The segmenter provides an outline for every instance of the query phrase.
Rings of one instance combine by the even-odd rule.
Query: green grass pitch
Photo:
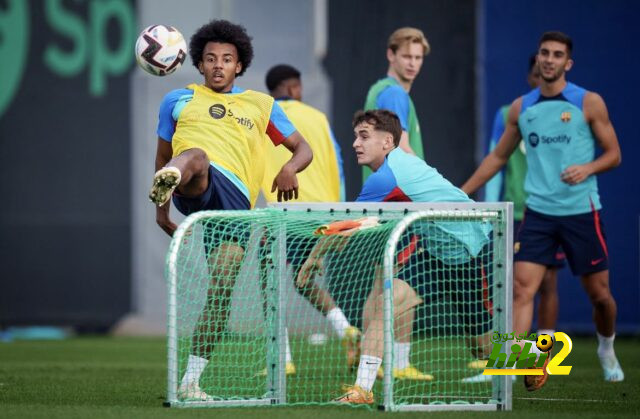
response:
[[[359,408],[318,406],[302,407],[195,409],[162,408],[166,385],[166,353],[164,339],[133,339],[96,337],[71,339],[63,341],[22,341],[0,344],[0,417],[14,418],[31,417],[54,418],[93,418],[130,417],[134,418],[235,417],[268,419],[273,418],[369,418],[390,415],[394,418],[420,418],[425,413],[397,413],[391,414]],[[524,390],[520,377],[514,385],[513,412],[446,412],[429,414],[435,417],[536,417],[607,417],[636,416],[640,408],[640,338],[616,339],[616,350],[627,379],[622,383],[604,383],[596,355],[596,338],[574,338],[572,352],[563,364],[574,366],[570,375],[551,377],[545,387],[538,392],[528,393]],[[299,367],[298,377],[290,381],[290,398],[305,388],[305,380],[313,380],[313,371],[306,371],[312,363],[302,352],[296,361]],[[352,377],[347,374],[339,379]]]

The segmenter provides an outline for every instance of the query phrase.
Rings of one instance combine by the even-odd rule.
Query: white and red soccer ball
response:
[[[181,33],[173,27],[164,25],[152,25],[143,30],[136,41],[135,50],[136,59],[139,66],[148,73],[158,76],[164,76],[175,72],[183,63],[187,55],[187,48],[186,43]]]

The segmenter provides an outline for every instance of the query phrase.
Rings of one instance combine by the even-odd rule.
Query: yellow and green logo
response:
[[[513,333],[504,334],[495,331],[491,338],[493,347],[485,369],[482,375],[544,375],[543,369],[552,349],[557,342],[561,342],[563,346],[547,364],[546,371],[551,375],[568,375],[573,367],[561,364],[572,350],[572,342],[569,336],[562,332],[554,332],[554,339],[549,335],[542,334],[540,335],[524,333],[517,336]],[[542,353],[531,352],[533,341]],[[510,354],[502,348],[508,345]]]

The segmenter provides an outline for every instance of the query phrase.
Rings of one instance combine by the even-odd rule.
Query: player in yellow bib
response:
[[[278,200],[289,200],[298,197],[297,173],[303,170],[312,160],[312,150],[271,96],[254,91],[241,89],[234,85],[235,79],[246,71],[253,57],[251,39],[243,27],[223,20],[206,23],[191,38],[189,50],[193,64],[204,77],[204,85],[191,84],[185,89],[175,90],[166,95],[160,107],[158,129],[158,144],[156,156],[156,171],[149,197],[156,205],[156,222],[171,236],[177,227],[169,218],[169,205],[164,205],[173,197],[175,207],[185,215],[202,210],[234,210],[249,209],[254,205],[264,174],[266,147],[282,144],[292,152],[291,158],[285,162],[273,180],[271,190],[276,191]],[[178,395],[182,400],[208,400],[209,396],[199,388],[199,380],[211,356],[217,339],[226,327],[229,303],[234,282],[244,257],[242,238],[230,237],[215,246],[205,243],[212,278],[205,307],[199,320],[185,374],[181,382]]]
[[[283,109],[287,116],[308,142],[313,152],[314,160],[298,178],[301,188],[298,199],[303,202],[329,202],[344,201],[344,181],[341,152],[325,114],[318,110],[302,102],[302,85],[300,72],[290,65],[282,64],[271,67],[265,78],[267,88],[270,94]],[[359,356],[359,343],[360,332],[356,327],[352,326],[345,315],[328,292],[320,287],[312,280],[303,285],[299,285],[295,288],[318,310],[323,313],[346,348],[347,362],[348,368],[356,368]],[[267,152],[265,179],[261,188],[268,202],[275,202],[277,198],[276,194],[270,191],[271,187],[269,180],[277,174],[280,166],[290,158],[291,153],[281,148],[270,147]],[[298,271],[305,258],[303,254],[305,250],[293,244],[289,249],[287,261],[292,267],[294,273]],[[286,342],[286,373],[290,375],[296,372],[287,337]]]

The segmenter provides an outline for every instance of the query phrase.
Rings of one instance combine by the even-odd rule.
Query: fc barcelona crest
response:
[[[571,113],[569,112],[562,112],[560,118],[562,122],[569,122],[571,119]]]

